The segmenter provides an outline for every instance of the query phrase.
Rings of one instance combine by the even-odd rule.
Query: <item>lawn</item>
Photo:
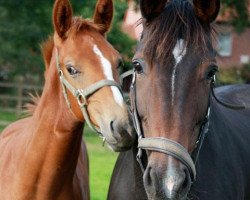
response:
[[[113,168],[115,162],[118,154],[113,152],[106,147],[106,145],[103,147],[101,138],[100,138],[94,133],[89,130],[89,128],[85,128],[84,138],[87,144],[87,146],[90,162],[90,184],[91,196],[91,200],[105,200],[107,196],[108,189],[109,183]],[[6,113],[0,112],[0,120],[7,121],[13,121],[17,119],[13,114]],[[0,125],[0,133],[4,127]]]

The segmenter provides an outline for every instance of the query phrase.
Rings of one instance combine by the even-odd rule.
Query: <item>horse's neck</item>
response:
[[[83,127],[82,123],[79,122],[68,107],[62,94],[61,87],[56,69],[55,63],[52,61],[51,65],[48,70],[52,70],[47,72],[45,85],[43,94],[37,107],[33,115],[31,127],[32,129],[32,134],[28,143],[26,153],[24,171],[21,178],[27,178],[29,181],[25,183],[36,186],[43,185],[48,191],[42,191],[49,193],[56,191],[60,188],[67,187],[64,185],[72,182],[73,177],[77,162],[81,144]]]

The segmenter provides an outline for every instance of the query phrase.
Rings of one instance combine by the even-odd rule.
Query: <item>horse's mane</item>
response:
[[[68,30],[67,35],[69,37],[74,37],[78,32],[87,31],[95,31],[100,32],[102,31],[104,27],[100,25],[96,24],[90,20],[84,19],[80,17],[74,17],[73,19],[71,28]],[[48,69],[49,68],[53,52],[54,45],[54,41],[52,36],[49,36],[48,39],[41,43],[41,46],[40,44],[42,54],[46,69]],[[30,94],[31,99],[31,103],[27,103],[25,106],[26,110],[26,112],[28,115],[32,115],[34,112],[39,102],[40,98],[40,97],[36,92],[36,95],[34,95]]]
[[[206,24],[202,24],[196,16],[194,11],[193,6],[188,0],[176,0],[168,2],[163,12],[155,19],[149,23],[144,25],[146,30],[147,30],[146,34],[141,37],[145,37],[145,41],[144,53],[149,60],[147,61],[151,62],[155,60],[162,62],[166,62],[172,54],[172,51],[174,48],[178,39],[180,38],[184,39],[187,47],[192,46],[192,48],[196,47],[199,51],[212,47],[212,44],[208,44],[208,41],[211,41],[211,35],[213,35],[214,30],[210,25]]]

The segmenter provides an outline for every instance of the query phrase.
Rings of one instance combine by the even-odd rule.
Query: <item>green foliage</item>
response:
[[[249,17],[250,17],[248,9],[248,3],[250,3],[249,0],[222,0],[222,2],[225,8],[231,8],[233,12],[231,12],[232,18],[233,16],[232,24],[234,25],[235,29],[237,32],[241,32],[250,24],[249,21]]]
[[[246,66],[245,64],[241,70],[241,76],[244,81],[249,84],[250,82],[250,64],[246,64]]]
[[[248,10],[248,5],[250,2],[249,0],[221,0],[222,6],[223,9],[227,8],[231,8],[233,12],[231,14],[233,18],[232,23],[235,28],[235,29],[237,32],[241,32],[250,24],[249,20],[250,14]],[[137,5],[139,4],[139,0],[134,0],[137,4]]]
[[[242,83],[243,81],[240,74],[240,70],[236,68],[232,68],[228,69],[220,69],[218,74],[217,77],[217,84],[222,85],[238,83]]]
[[[11,0],[9,1],[1,1],[0,6],[0,19],[1,23],[0,28],[0,56],[1,54],[0,63],[1,68],[6,67],[11,68],[7,70],[13,71],[13,74],[20,74],[25,73],[26,70],[30,72],[31,74],[40,72],[42,61],[40,57],[40,53],[39,46],[38,42],[42,40],[47,36],[50,31],[51,27],[50,23],[51,15],[48,11],[49,1],[39,1],[43,3],[40,8],[39,2],[30,0],[23,1],[17,0]],[[33,8],[39,7],[39,8],[35,9]],[[44,19],[48,17],[50,19]]]
[[[232,84],[239,83],[250,83],[250,64],[246,64],[241,68],[235,68],[237,67],[226,69],[220,69],[217,78],[217,83],[220,85]]]
[[[9,72],[11,76],[22,75],[27,79],[27,75],[37,76],[43,79],[44,64],[41,56],[39,44],[46,39],[49,35],[53,33],[52,18],[52,9],[54,0],[45,1],[41,0],[7,0],[9,1],[0,0],[0,57],[0,70]],[[125,35],[125,34],[121,32],[120,27],[121,22],[123,19],[125,11],[127,8],[127,4],[125,0],[115,0],[115,16],[113,22],[113,27],[107,38],[115,48],[122,54],[126,61],[130,60],[132,55],[132,47],[136,43]],[[83,15],[84,18],[91,18],[94,12],[96,1],[90,0],[70,0],[74,10],[75,15]]]

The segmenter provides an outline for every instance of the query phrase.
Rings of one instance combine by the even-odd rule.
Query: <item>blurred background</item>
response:
[[[54,0],[0,0],[0,131],[11,122],[19,118],[23,117],[23,108],[25,103],[29,102],[30,98],[28,93],[36,93],[41,94],[44,81],[44,65],[41,54],[39,44],[46,39],[53,33],[53,29],[51,19]],[[217,84],[220,85],[238,83],[250,83],[250,4],[249,0],[222,0],[222,8],[220,14],[215,23],[216,28],[218,35],[216,41],[216,46],[218,53],[217,59],[220,70],[217,79]],[[113,26],[108,36],[109,41],[122,55],[125,63],[123,72],[131,68],[131,61],[136,43],[141,34],[142,28],[138,21],[141,17],[138,7],[138,1],[126,0],[114,0],[115,4],[115,14],[113,22]],[[91,200],[105,200],[110,177],[117,154],[113,153],[105,147],[102,147],[102,141],[87,129],[85,136],[88,146],[90,157]],[[93,14],[96,2],[95,0],[71,0],[75,15],[81,15],[85,18],[90,18]]]

